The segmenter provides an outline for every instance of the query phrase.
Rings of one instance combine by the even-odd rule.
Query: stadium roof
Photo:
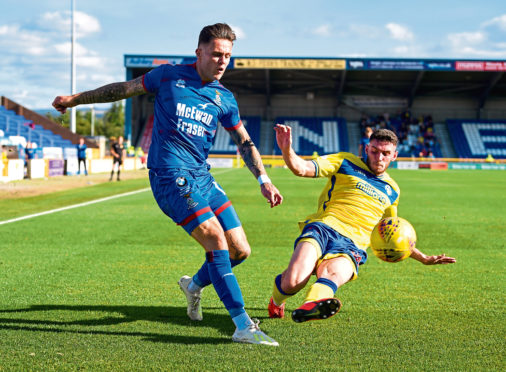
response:
[[[481,110],[489,97],[506,97],[506,61],[496,60],[405,59],[369,58],[288,58],[266,57],[232,57],[229,67],[222,80],[223,84],[238,94],[261,94],[269,96],[276,94],[305,94],[309,93],[334,96],[341,100],[343,96],[379,96],[405,99],[409,108],[415,99],[420,96],[469,98],[477,99],[477,108]],[[192,56],[125,55],[124,62],[127,69],[127,79],[136,77],[162,64],[183,64],[195,62],[196,58]]]

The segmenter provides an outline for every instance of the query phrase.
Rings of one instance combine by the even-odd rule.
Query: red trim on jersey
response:
[[[228,131],[232,131],[236,130],[241,126],[243,125],[241,120],[240,122],[239,120],[239,123],[232,127],[224,127],[224,129]]]
[[[230,202],[232,201],[228,201],[221,206],[214,212],[216,216],[217,216],[223,212],[226,209],[233,204]]]
[[[145,75],[143,75],[142,78],[142,84],[145,91],[145,92],[149,92],[145,85],[144,78],[145,80]]]
[[[208,212],[212,212],[212,211],[210,207],[206,207],[202,209],[201,209],[184,219],[182,222],[178,223],[178,225],[185,225],[187,224],[199,216],[203,214]]]

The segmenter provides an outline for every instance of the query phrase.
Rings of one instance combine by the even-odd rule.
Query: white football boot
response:
[[[202,290],[196,292],[192,292],[188,290],[188,285],[192,282],[192,278],[185,275],[179,279],[178,284],[181,289],[186,296],[187,300],[187,314],[191,320],[196,321],[202,321],[203,318],[202,313],[201,305],[200,303]]]
[[[255,344],[259,344],[271,346],[279,346],[279,343],[261,331],[258,325],[259,321],[257,319],[253,319],[253,323],[247,328],[243,330],[236,329],[231,339],[235,342]]]

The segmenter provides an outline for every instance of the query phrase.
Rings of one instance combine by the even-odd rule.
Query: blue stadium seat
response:
[[[14,111],[8,110],[3,106],[0,105],[0,129],[4,131],[5,137],[14,136],[22,136],[28,141],[37,143],[38,147],[74,147],[71,141],[64,139],[59,135],[55,134],[49,130],[45,129],[40,125],[36,124],[22,116],[16,114]]]
[[[237,150],[237,146],[236,145],[227,132],[221,125],[218,125],[217,131],[216,135],[214,139],[213,145],[210,151],[211,154],[236,154]],[[243,124],[247,130],[252,140],[258,147],[260,139],[261,118],[254,116],[250,117],[246,116],[247,117],[241,117]]]
[[[447,124],[448,130],[458,156],[464,158],[486,158],[489,154],[496,158],[506,158],[506,121],[502,120],[456,120],[448,119]]]
[[[288,125],[292,128],[292,145],[296,153],[300,155],[312,155],[316,151],[319,155],[345,151],[349,151],[348,135],[345,118],[329,117],[278,117],[275,122],[278,123]],[[276,142],[274,150],[275,154],[280,155],[281,152]]]

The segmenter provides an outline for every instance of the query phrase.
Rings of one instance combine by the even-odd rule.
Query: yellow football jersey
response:
[[[318,200],[318,211],[305,219],[300,225],[301,229],[309,222],[322,222],[349,238],[360,248],[365,250],[370,244],[370,236],[374,227],[382,217],[396,216],[400,190],[396,182],[386,173],[380,176],[374,175],[360,158],[350,153],[343,152],[316,158],[313,162],[316,167],[316,177],[327,177],[328,181]]]

